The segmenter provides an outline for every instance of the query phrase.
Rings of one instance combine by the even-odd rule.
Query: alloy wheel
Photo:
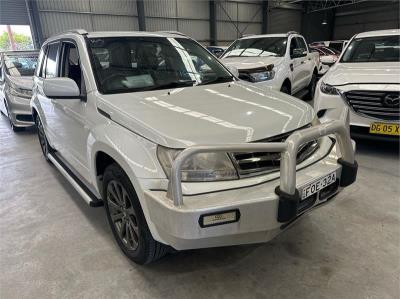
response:
[[[112,223],[120,239],[124,245],[128,250],[136,250],[139,245],[139,230],[137,218],[136,213],[131,203],[131,201],[127,192],[123,185],[119,181],[113,180],[109,182],[107,189],[107,202]]]

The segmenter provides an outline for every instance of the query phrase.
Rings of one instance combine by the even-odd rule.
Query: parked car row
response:
[[[350,136],[349,125],[355,125],[361,117],[371,118],[365,122],[372,134],[398,134],[398,101],[399,83],[393,74],[398,71],[399,31],[361,34],[353,38],[346,50],[315,88],[319,59],[317,53],[310,53],[304,38],[296,33],[244,37],[234,42],[219,60],[194,40],[180,33],[112,32],[87,32],[83,30],[75,30],[49,38],[43,45],[37,61],[30,103],[30,114],[37,127],[39,141],[44,157],[60,171],[91,207],[105,206],[108,220],[117,243],[123,252],[133,261],[144,264],[161,257],[172,248],[179,250],[262,242],[269,241],[304,214],[331,201],[342,190],[356,181],[358,167],[354,155],[355,145]],[[3,85],[16,88],[17,80],[10,70],[20,67],[7,57],[15,55],[4,53],[2,57]],[[288,95],[307,89],[314,97],[317,113],[305,102]],[[11,93],[9,87],[4,87],[3,99],[7,104]],[[391,75],[379,77],[384,68],[393,70]],[[371,69],[379,75],[374,80]]]

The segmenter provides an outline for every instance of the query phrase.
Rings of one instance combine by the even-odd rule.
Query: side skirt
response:
[[[89,189],[62,161],[57,155],[56,153],[49,153],[49,159],[54,165],[61,173],[70,183],[74,188],[81,196],[89,206],[94,207],[99,207],[104,205],[103,201],[95,196]]]

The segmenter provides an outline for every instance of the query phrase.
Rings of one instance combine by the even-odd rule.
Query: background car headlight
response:
[[[272,70],[270,71],[257,72],[251,73],[249,75],[252,82],[259,82],[273,79],[275,75],[275,71]]]
[[[339,93],[339,91],[334,87],[328,84],[326,84],[323,82],[321,82],[320,88],[321,92],[322,92],[326,94],[334,95],[338,95]]]
[[[230,180],[239,179],[236,170],[227,154],[223,152],[216,152],[214,153],[199,153],[190,158],[183,164],[181,173],[182,177],[182,181],[192,182]],[[182,150],[171,149],[160,146],[157,147],[157,154],[158,158],[168,178],[170,177],[172,164],[175,159]]]
[[[27,98],[31,98],[32,94],[32,91],[27,89],[22,89],[14,86],[10,86],[9,89],[10,94],[11,94],[18,97]]]

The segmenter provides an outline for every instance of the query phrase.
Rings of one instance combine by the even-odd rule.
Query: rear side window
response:
[[[57,59],[58,55],[59,43],[49,44],[46,60],[46,63],[44,77],[46,78],[50,78],[57,77]]]
[[[45,45],[41,50],[39,54],[38,63],[35,71],[35,75],[40,77],[44,76],[42,74],[42,70],[44,62],[44,58],[47,48]]]

